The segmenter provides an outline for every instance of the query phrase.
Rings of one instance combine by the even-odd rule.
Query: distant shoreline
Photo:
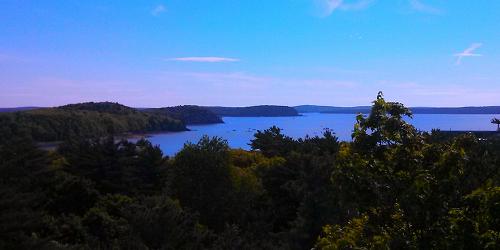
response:
[[[357,114],[359,113],[366,114],[370,113],[371,107],[367,106],[344,107],[332,106],[307,105],[293,106],[286,106],[262,105],[261,106],[239,107],[225,107],[221,106],[217,107],[208,107],[198,106],[201,108],[205,108],[210,110],[220,117],[282,117],[299,116],[303,113],[345,114]],[[473,106],[469,107],[409,107],[413,114],[473,114],[496,115],[500,116],[500,106]],[[12,108],[0,108],[0,113],[7,112],[25,111],[46,108],[44,107],[14,107]],[[138,110],[145,110],[149,108],[135,108]]]
[[[477,107],[409,107],[413,114],[473,114],[496,115],[500,115],[500,106],[479,106]],[[293,107],[300,113],[314,113],[337,114],[357,114],[359,113],[366,114],[370,113],[371,107],[367,106],[349,107],[323,106],[311,105],[302,105]]]

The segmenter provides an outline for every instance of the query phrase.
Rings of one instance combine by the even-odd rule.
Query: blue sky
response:
[[[238,106],[265,104],[295,105],[310,104],[344,106],[369,105],[380,89],[388,99],[402,102],[409,106],[449,106],[500,105],[500,1],[492,0],[271,0],[208,0],[122,1],[66,0],[40,1],[0,0],[0,106],[51,106],[84,101],[114,101],[136,107],[154,107],[184,104]]]

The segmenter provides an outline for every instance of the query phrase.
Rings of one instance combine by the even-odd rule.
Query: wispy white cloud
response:
[[[460,53],[455,54],[454,56],[457,57],[456,65],[460,65],[462,61],[463,58],[468,57],[476,57],[483,56],[480,54],[475,54],[474,51],[478,49],[482,46],[482,43],[474,43],[462,52]]]
[[[424,3],[420,0],[409,0],[409,1],[411,8],[417,11],[426,13],[431,14],[441,14],[442,12],[441,10],[437,8]]]
[[[327,16],[331,15],[334,11],[338,10],[347,11],[362,10],[367,8],[376,0],[359,0],[355,1],[337,0],[316,0],[316,4],[321,8],[321,11],[323,16]]]
[[[160,4],[158,5],[151,10],[151,14],[154,16],[158,16],[166,11],[166,7],[162,4]]]
[[[339,7],[340,10],[350,11],[351,10],[362,10],[367,8],[376,0],[360,0],[360,1],[349,3],[348,3],[344,1]]]
[[[321,0],[319,4],[323,5],[325,12],[326,15],[330,15],[330,14],[341,6],[343,2],[343,0]]]
[[[240,61],[240,60],[236,58],[218,57],[180,57],[176,58],[170,58],[166,60],[173,61],[192,62],[202,62],[211,63],[230,62],[235,62]]]
[[[321,14],[323,16],[327,16],[331,15],[334,11],[351,11],[362,10],[367,8],[371,6],[376,0],[315,0],[316,5],[320,8]],[[439,14],[443,13],[443,11],[435,7],[422,2],[422,0],[407,0],[410,6],[413,10],[425,13],[432,14]]]

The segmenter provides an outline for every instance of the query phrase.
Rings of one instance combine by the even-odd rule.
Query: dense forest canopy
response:
[[[94,139],[68,138],[56,151],[42,151],[35,146],[27,131],[7,135],[0,143],[0,249],[312,249],[500,249],[500,140],[498,136],[478,138],[471,134],[452,135],[434,131],[427,133],[418,131],[403,118],[413,114],[400,103],[388,102],[379,93],[368,116],[358,115],[350,143],[338,141],[333,132],[326,130],[323,136],[294,139],[285,135],[276,127],[257,132],[251,143],[252,151],[230,149],[224,139],[204,137],[198,143],[187,143],[179,153],[171,158],[164,156],[158,147],[145,140],[134,143],[99,137]]]
[[[133,108],[122,105],[118,103],[108,102],[88,102],[86,103],[70,104],[58,107],[60,109],[70,111],[95,111],[100,113],[104,113],[120,115],[125,115],[136,114],[140,112]]]
[[[57,141],[66,140],[76,136],[81,137],[90,137],[112,135],[118,135],[126,133],[140,133],[170,131],[183,131],[187,129],[184,123],[165,114],[144,112],[116,103],[105,102],[101,103],[94,103],[89,103],[72,104],[54,108],[46,108],[24,111],[5,113],[0,113],[0,138],[4,137],[8,134],[27,134],[37,141]]]

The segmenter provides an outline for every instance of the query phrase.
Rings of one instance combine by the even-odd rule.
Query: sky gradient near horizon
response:
[[[86,101],[112,101],[135,107],[156,107],[186,104],[236,106],[267,104],[292,105],[308,104],[342,106],[369,105],[380,89],[388,99],[402,102],[408,106],[469,106],[500,105],[500,1],[490,0],[270,0],[199,0],[193,1],[177,0],[131,1],[106,0],[66,1],[0,0],[0,107],[33,106],[53,106]]]

